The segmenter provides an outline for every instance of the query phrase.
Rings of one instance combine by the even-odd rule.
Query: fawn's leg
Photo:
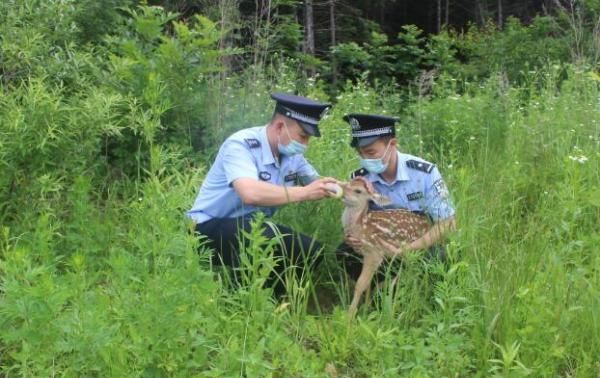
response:
[[[363,260],[363,264],[361,273],[356,283],[354,293],[353,299],[349,309],[349,313],[350,317],[353,317],[357,310],[360,299],[365,290],[369,287],[371,281],[374,274],[377,270],[382,261],[382,257],[379,254],[371,252],[366,255]]]

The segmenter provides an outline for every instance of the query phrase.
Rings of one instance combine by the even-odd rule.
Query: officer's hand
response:
[[[323,177],[316,180],[312,182],[308,185],[303,187],[305,200],[316,200],[331,196],[334,194],[331,191],[327,189],[327,185],[338,183],[334,178],[327,177]]]
[[[355,238],[349,234],[346,234],[345,237],[345,241],[354,251],[358,251],[362,246],[362,242],[359,239]]]

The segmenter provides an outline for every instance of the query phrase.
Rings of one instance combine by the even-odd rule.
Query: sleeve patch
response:
[[[409,160],[407,161],[406,162],[406,166],[412,169],[413,169],[427,173],[431,173],[432,169],[433,170],[434,166],[433,164],[420,161],[416,160]]]
[[[259,140],[255,138],[246,138],[244,140],[250,148],[259,148],[261,145]]]
[[[446,198],[449,196],[449,192],[447,186],[444,181],[443,179],[438,179],[440,180],[435,181],[433,185],[434,189],[438,196],[442,198]]]
[[[357,170],[356,170],[350,174],[350,179],[353,179],[357,177],[365,176],[369,173],[368,172],[365,168],[361,168]]]
[[[259,176],[260,180],[265,181],[269,181],[271,178],[271,174],[267,171],[261,171],[260,173],[259,171]]]

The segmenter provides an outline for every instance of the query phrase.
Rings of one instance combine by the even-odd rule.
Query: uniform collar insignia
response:
[[[258,139],[254,138],[246,138],[244,140],[250,148],[259,148],[261,145],[260,141]]]

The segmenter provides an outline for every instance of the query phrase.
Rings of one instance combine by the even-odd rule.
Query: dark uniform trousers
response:
[[[297,232],[286,226],[276,224],[277,232],[267,224],[262,224],[262,235],[268,239],[280,237],[280,244],[274,248],[274,257],[279,261],[276,268],[276,274],[272,274],[267,285],[273,285],[276,293],[281,295],[285,290],[284,283],[277,279],[277,274],[282,276],[286,267],[294,267],[298,277],[306,266],[318,264],[322,257],[320,253],[322,246],[318,241],[306,235]],[[215,250],[212,259],[213,264],[227,266],[233,269],[234,278],[239,279],[238,272],[241,264],[240,255],[240,245],[248,246],[249,242],[244,236],[242,231],[249,232],[255,214],[249,214],[242,217],[234,218],[215,218],[196,225],[195,231],[207,237],[207,245]]]

